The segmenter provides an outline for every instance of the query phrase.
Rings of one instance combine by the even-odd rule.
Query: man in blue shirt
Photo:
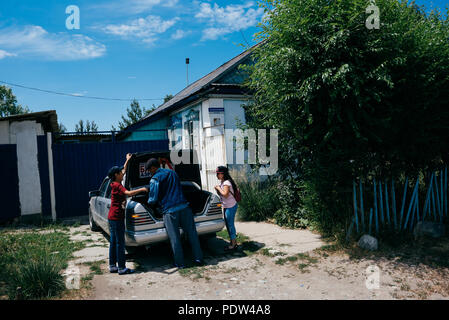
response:
[[[179,226],[181,226],[187,236],[192,247],[193,255],[195,260],[195,264],[200,266],[205,264],[203,260],[203,256],[196,229],[192,211],[187,202],[183,194],[180,180],[175,171],[167,169],[160,168],[160,164],[157,159],[153,158],[148,160],[144,168],[149,171],[152,175],[149,186],[145,187],[149,190],[149,198],[148,202],[151,206],[158,205],[163,213],[163,219],[170,241],[175,261],[175,266],[179,268],[184,268],[184,259],[180,236]]]

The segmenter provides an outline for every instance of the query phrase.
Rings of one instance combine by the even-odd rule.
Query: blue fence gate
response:
[[[0,193],[0,203],[3,205],[0,209],[0,221],[4,221],[21,216],[20,215],[19,185],[18,176],[18,168],[16,148],[16,144],[9,144],[5,145],[0,145],[0,176],[2,177],[3,185],[2,190]]]
[[[54,143],[52,146],[53,154],[56,212],[58,218],[65,218],[79,216],[83,216],[88,214],[88,203],[89,199],[88,192],[99,188],[102,181],[107,174],[109,168],[115,165],[123,165],[126,159],[126,153],[131,153],[149,151],[168,151],[168,140],[155,140],[151,141],[104,142],[66,144],[60,144]]]

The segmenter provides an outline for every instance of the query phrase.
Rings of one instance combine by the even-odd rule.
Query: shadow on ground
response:
[[[346,252],[351,260],[357,260],[371,259],[374,261],[393,261],[401,263],[408,266],[426,265],[432,268],[449,268],[449,236],[447,233],[444,237],[436,239],[435,238],[425,237],[416,240],[412,235],[396,234],[391,233],[384,235],[379,242],[379,250],[373,252],[362,249],[355,243],[344,245],[330,245],[324,246],[317,251],[332,253],[342,251]]]
[[[159,243],[146,247],[137,247],[126,254],[126,258],[127,262],[133,262],[137,273],[141,272],[154,271],[169,274],[173,273],[177,271],[174,267],[172,250],[168,241]],[[237,259],[251,255],[265,246],[264,243],[253,241],[245,241],[240,244],[238,249],[230,252],[225,252],[224,247],[229,245],[229,242],[219,237],[200,237],[200,243],[206,265],[216,265],[220,262],[228,260]],[[192,252],[189,242],[183,238],[183,248],[185,265],[187,268],[194,267]],[[109,242],[109,236],[104,232],[102,233]]]

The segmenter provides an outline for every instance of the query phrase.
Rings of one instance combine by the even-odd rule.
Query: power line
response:
[[[242,36],[248,47],[250,47],[250,46],[247,40],[246,39],[246,38],[243,33],[241,29],[240,28],[240,32]]]
[[[145,98],[140,99],[136,98],[129,99],[111,98],[101,97],[72,94],[59,92],[50,90],[46,90],[33,87],[30,87],[18,84],[15,84],[3,81],[0,80],[0,83],[6,84],[6,85],[18,87],[31,90],[53,94],[72,97],[78,98],[91,99],[101,100],[116,101],[130,101],[134,100],[143,101],[151,101],[164,100],[164,98],[151,98],[153,99]]]

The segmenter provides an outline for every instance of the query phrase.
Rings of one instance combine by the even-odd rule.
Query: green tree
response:
[[[139,102],[137,100],[133,100],[130,105],[126,111],[126,117],[122,115],[121,118],[123,119],[117,124],[120,131],[131,125],[139,121],[148,115],[158,107],[153,104],[151,108],[146,109],[146,108],[140,106]],[[170,100],[174,96],[168,93],[164,98],[164,103]],[[112,126],[112,131],[116,131],[115,126]]]
[[[18,104],[17,105],[17,100],[11,89],[5,86],[1,85],[0,86],[0,117],[4,117],[21,114],[28,113],[31,111],[26,106],[24,107]]]
[[[171,94],[167,94],[164,98],[164,103],[165,103],[172,99],[173,97],[173,95]]]
[[[250,127],[279,129],[279,151],[280,171],[287,185],[294,187],[299,201],[287,203],[286,208],[292,213],[299,206],[307,207],[302,212],[318,228],[325,232],[335,233],[344,228],[352,215],[351,188],[353,178],[413,174],[448,161],[449,139],[449,40],[448,11],[445,16],[436,10],[426,14],[425,8],[395,0],[377,0],[376,4],[380,10],[380,29],[370,29],[366,27],[368,0],[263,0],[262,5],[265,9],[266,17],[256,38],[267,40],[263,46],[256,48],[254,56],[255,65],[245,67],[251,74],[247,84],[254,93],[254,102],[246,107]]]
[[[58,123],[58,131],[59,133],[63,133],[67,132],[67,129],[62,123]]]
[[[79,133],[83,134],[86,133],[94,133],[98,131],[98,127],[96,123],[93,121],[89,121],[88,119],[85,123],[83,120],[79,120],[78,124],[76,124],[75,129],[76,132]]]

